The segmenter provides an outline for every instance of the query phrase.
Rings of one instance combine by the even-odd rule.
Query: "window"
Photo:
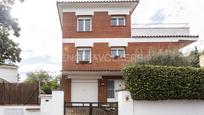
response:
[[[111,19],[111,25],[114,26],[124,26],[125,24],[125,17],[123,16],[113,16]]]
[[[116,57],[125,57],[125,48],[111,48],[111,57],[115,58]]]
[[[77,51],[77,63],[91,63],[91,49],[89,48],[78,48]]]
[[[91,17],[79,17],[77,20],[77,31],[82,32],[86,32],[91,31],[92,28],[90,27],[92,26],[91,22],[91,20],[92,22]]]
[[[114,80],[108,80],[107,83],[108,89],[107,87],[108,94],[108,98],[115,98],[114,84]]]

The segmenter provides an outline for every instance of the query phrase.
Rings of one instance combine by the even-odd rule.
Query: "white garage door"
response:
[[[71,87],[71,101],[74,102],[98,102],[98,80],[72,80]]]

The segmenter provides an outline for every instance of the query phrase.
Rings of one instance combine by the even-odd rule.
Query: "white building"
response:
[[[179,36],[184,35],[190,35],[190,28],[188,23],[152,23],[150,24],[132,24],[131,27],[132,32],[131,35],[134,36],[157,36],[160,35],[158,36],[166,35],[164,36],[181,35]]]
[[[0,65],[0,78],[1,80],[5,80],[9,82],[14,83],[18,82],[19,78],[18,76],[19,76],[17,69],[18,69],[18,66],[14,65],[4,64],[2,65]]]
[[[131,16],[138,4],[139,0],[105,0],[99,1],[95,0],[77,1],[76,0],[72,1],[66,0],[68,1],[61,1],[57,2],[58,13],[62,30],[62,78],[62,88],[65,94],[64,98],[65,102],[117,102],[117,94],[116,92],[120,87],[123,82],[123,77],[121,71],[122,68],[134,60],[144,58],[153,52],[157,52],[161,53],[169,51],[176,51],[196,41],[199,36],[190,34],[188,24],[142,24],[136,25],[131,23]]]

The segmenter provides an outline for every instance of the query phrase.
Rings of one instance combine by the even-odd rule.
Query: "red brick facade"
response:
[[[126,49],[126,57],[121,59],[114,59],[110,57],[111,49],[112,48],[108,46],[108,43],[94,43],[94,46],[90,48],[92,53],[91,57],[92,57],[91,63],[85,64],[81,64],[77,63],[76,59],[77,51],[74,43],[64,43],[63,46],[63,60],[62,67],[63,65],[63,70],[119,70],[126,64],[132,61],[137,58],[142,58],[142,56],[146,56],[152,53],[156,52],[160,52],[170,50],[177,50],[189,43],[186,41],[181,41],[179,42],[162,42],[136,43],[130,43],[129,42],[128,47],[124,48]]]
[[[111,26],[111,15],[108,15],[108,12],[95,12],[93,16],[91,16],[92,18],[92,31],[90,32],[77,32],[77,17],[74,12],[65,12],[67,13],[63,13],[63,38],[100,38],[130,38],[131,36],[131,20],[130,15],[123,16],[125,16],[126,24],[125,26],[119,26],[121,27],[115,26]]]
[[[71,102],[71,79],[66,79],[66,76],[64,75],[62,75],[61,84],[61,86],[64,92],[64,101],[67,102]]]

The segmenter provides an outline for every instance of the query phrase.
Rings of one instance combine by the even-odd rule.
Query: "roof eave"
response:
[[[61,27],[61,33],[63,29],[62,21],[62,18],[60,12],[59,5],[58,7],[58,2],[56,2],[58,14],[59,19]]]
[[[63,70],[61,71],[63,75],[97,75],[104,76],[108,75],[117,76],[121,76],[122,75],[121,70]]]
[[[130,15],[133,13],[139,3],[140,0],[137,0],[136,3],[136,4],[132,10],[130,11]]]
[[[0,64],[0,67],[3,68],[18,69],[19,67],[17,65],[11,64],[13,65],[9,64]]]

